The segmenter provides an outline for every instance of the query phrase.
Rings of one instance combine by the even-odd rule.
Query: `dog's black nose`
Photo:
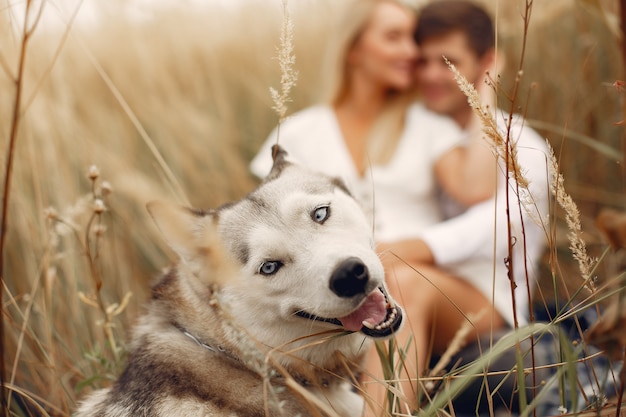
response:
[[[368,268],[359,258],[351,257],[341,262],[336,268],[331,276],[329,285],[331,290],[340,297],[351,297],[360,293],[365,293],[366,286],[369,278]]]

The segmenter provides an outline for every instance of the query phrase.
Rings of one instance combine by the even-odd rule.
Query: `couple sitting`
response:
[[[345,21],[338,22],[333,52],[329,53],[327,93],[320,104],[300,111],[281,124],[279,138],[274,130],[250,166],[257,176],[264,177],[271,167],[270,147],[277,142],[298,162],[343,179],[371,217],[377,245],[386,270],[389,289],[406,311],[406,324],[396,337],[397,345],[404,348],[403,388],[409,408],[417,408],[415,379],[427,372],[430,357],[442,355],[461,327],[471,325],[463,341],[469,343],[526,323],[537,264],[545,247],[547,226],[541,219],[548,214],[546,143],[519,118],[509,121],[499,111],[493,114],[500,133],[517,150],[515,170],[524,172],[528,185],[507,174],[506,162],[494,156],[494,147],[483,138],[481,121],[476,118],[442,56],[446,57],[471,84],[484,87],[485,73],[496,65],[495,36],[491,18],[483,9],[467,1],[447,0],[430,3],[417,13],[394,0],[359,0],[349,3]],[[375,379],[383,379],[380,361],[372,351],[367,371]],[[383,403],[383,384],[370,384],[374,402]]]

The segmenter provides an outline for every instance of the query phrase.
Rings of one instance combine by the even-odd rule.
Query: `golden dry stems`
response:
[[[559,172],[559,165],[556,157],[551,147],[548,145],[550,150],[549,161],[552,178],[550,182],[551,190],[558,204],[565,212],[565,217],[568,230],[568,239],[570,243],[570,249],[574,258],[578,263],[579,269],[582,275],[583,282],[583,286],[592,293],[595,292],[595,285],[596,277],[592,273],[596,261],[587,254],[586,243],[582,236],[582,230],[580,218],[580,213],[576,204],[570,195],[565,191],[563,175]]]
[[[111,3],[97,3],[102,21],[87,28],[79,19],[67,30],[34,33],[26,61],[23,110],[13,173],[14,188],[10,201],[9,242],[5,249],[4,308],[7,363],[17,364],[11,391],[28,394],[55,415],[66,415],[86,389],[73,387],[88,380],[96,388],[117,371],[110,362],[95,362],[85,356],[96,353],[105,342],[100,328],[93,325],[101,318],[99,310],[83,304],[77,294],[93,292],[88,266],[73,230],[84,236],[88,204],[84,172],[90,163],[97,163],[116,187],[116,196],[108,201],[107,231],[98,248],[105,305],[112,305],[131,292],[135,295],[122,315],[117,316],[116,339],[120,345],[146,298],[149,282],[169,254],[143,207],[148,200],[178,198],[133,123],[79,43],[83,43],[139,120],[195,207],[212,207],[242,196],[255,185],[247,170],[247,162],[277,122],[268,88],[280,74],[274,60],[276,40],[281,26],[279,8],[269,7],[267,0],[246,0],[245,8],[223,8],[217,1],[200,8],[162,10],[143,22],[131,21]],[[613,160],[580,142],[571,132],[593,138],[617,150],[623,133],[615,134],[614,122],[622,117],[611,109],[621,96],[598,86],[621,77],[614,40],[581,2],[565,0],[558,2],[536,2],[523,82],[537,83],[536,96],[528,108],[530,117],[551,127],[551,143],[561,143],[561,169],[581,210],[582,219],[598,204],[611,205],[623,199],[621,176],[612,174]],[[325,26],[337,0],[291,3],[299,87],[291,91],[290,111],[311,104],[320,86],[319,63],[331,38]],[[10,13],[23,13],[22,2],[4,2],[0,12],[0,90],[8,93],[0,96],[0,143],[7,145],[13,106],[14,78],[20,43],[11,30]],[[499,28],[506,34],[500,48],[515,60],[520,31],[518,3],[499,0]],[[54,207],[60,219],[72,220],[73,228],[58,221],[48,226],[45,207]],[[56,18],[57,9],[46,6],[44,13]],[[578,274],[567,274],[565,278],[576,284]],[[493,0],[482,0],[491,8]],[[83,201],[85,210],[77,214]]]

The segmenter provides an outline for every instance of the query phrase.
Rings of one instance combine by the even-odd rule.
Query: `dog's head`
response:
[[[198,274],[203,264],[195,259],[206,255],[206,251],[195,249],[192,241],[203,242],[202,234],[215,227],[226,253],[239,267],[238,279],[233,282],[222,283],[225,298],[235,311],[233,315],[250,331],[262,340],[283,340],[329,329],[343,329],[377,338],[391,336],[402,324],[402,312],[387,293],[384,283],[384,270],[376,253],[371,224],[345,185],[341,180],[308,170],[289,161],[284,150],[276,146],[272,149],[274,162],[271,172],[261,185],[240,201],[207,212],[177,211],[186,220],[173,222],[174,226],[164,228],[158,214],[152,213],[171,245],[184,261],[195,266]],[[191,234],[193,239],[183,238],[184,234]]]

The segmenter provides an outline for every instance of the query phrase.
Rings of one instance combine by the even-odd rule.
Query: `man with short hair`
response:
[[[493,69],[496,59],[494,27],[491,18],[484,9],[471,2],[463,0],[446,0],[429,3],[420,12],[414,37],[420,48],[417,70],[417,81],[425,105],[433,111],[447,115],[454,119],[463,129],[467,129],[471,123],[473,112],[467,104],[467,97],[459,88],[448,66],[443,58],[445,56],[467,80],[477,88],[482,89],[486,72]]]
[[[522,117],[516,115],[509,124],[509,113],[495,108],[494,115],[501,137],[509,140],[517,153],[518,168],[529,182],[528,188],[506,174],[507,166],[501,158],[490,167],[476,167],[476,169],[491,169],[498,178],[493,198],[468,208],[447,199],[441,206],[449,217],[454,212],[455,216],[424,231],[420,238],[380,247],[381,252],[390,251],[428,278],[429,264],[450,274],[457,279],[457,284],[438,287],[434,279],[404,279],[395,283],[394,268],[402,267],[397,260],[387,261],[390,287],[400,293],[396,296],[404,305],[407,315],[408,331],[413,331],[411,315],[423,314],[423,308],[411,302],[412,294],[422,294],[432,286],[437,287],[455,303],[463,286],[470,285],[472,291],[466,288],[468,294],[477,290],[491,305],[484,305],[491,320],[491,330],[473,328],[487,338],[490,332],[506,330],[527,323],[529,316],[529,299],[535,285],[535,271],[547,242],[548,191],[547,144],[537,133],[525,125]],[[492,70],[496,62],[495,35],[491,17],[483,8],[467,0],[440,0],[429,3],[420,10],[415,38],[420,50],[416,72],[417,83],[424,104],[429,109],[452,118],[467,134],[466,141],[485,141],[485,146],[493,146],[482,135],[482,123],[468,104],[467,98],[458,86],[444,56],[471,83],[484,91],[486,72]],[[417,340],[420,333],[415,333],[417,354],[421,356],[428,352],[419,352],[419,346],[437,346],[437,338],[450,337],[436,326],[431,335],[436,342],[426,344]],[[466,341],[477,340],[472,331]],[[472,409],[479,399],[475,397],[473,404],[466,405]],[[407,337],[400,333],[400,344]],[[475,312],[461,310],[466,316]],[[443,353],[434,348],[434,356]],[[466,319],[475,324],[479,319]]]
[[[432,252],[434,263],[444,265],[453,261],[466,262],[477,256],[494,258],[495,268],[494,283],[496,287],[495,296],[511,295],[504,258],[509,258],[507,203],[510,216],[514,253],[511,259],[512,277],[519,288],[515,292],[518,324],[525,324],[529,315],[528,292],[520,290],[527,285],[534,286],[533,268],[537,266],[547,241],[548,189],[547,144],[535,131],[527,126],[521,116],[515,115],[509,124],[509,111],[495,109],[493,115],[502,139],[511,143],[510,148],[516,150],[518,169],[529,182],[528,188],[520,187],[511,174],[507,175],[506,162],[499,158],[497,169],[498,183],[494,198],[470,208],[462,216],[453,218],[426,232],[423,239]],[[481,90],[491,90],[485,83],[486,73],[493,70],[497,61],[494,27],[490,16],[481,6],[468,0],[440,0],[430,3],[421,9],[415,36],[420,52],[416,72],[417,83],[427,108],[450,117],[467,133],[467,141],[484,140],[486,146],[494,146],[485,140],[481,122],[468,104],[466,95],[460,90],[444,57],[471,83]],[[446,201],[443,208],[447,213],[463,211],[463,207],[451,207],[455,202]],[[510,325],[515,325],[511,312],[499,311]],[[507,293],[496,291],[504,281],[509,288]],[[462,258],[473,247],[477,251],[466,259]],[[494,240],[486,236],[495,234],[495,242],[487,246],[484,242]],[[493,300],[497,307],[499,300]],[[507,194],[507,177],[509,186]]]

